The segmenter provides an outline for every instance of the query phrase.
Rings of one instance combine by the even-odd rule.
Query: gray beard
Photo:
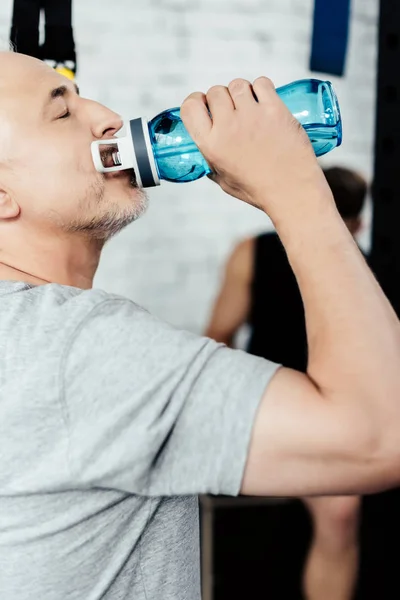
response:
[[[147,197],[143,194],[139,201],[130,211],[121,214],[121,210],[118,206],[113,210],[112,206],[106,214],[93,217],[90,221],[79,223],[72,223],[69,228],[70,231],[75,232],[87,233],[93,239],[106,241],[110,239],[127,226],[142,216],[146,211],[148,204]]]
[[[110,205],[105,213],[93,216],[89,221],[78,221],[70,223],[68,227],[68,231],[87,234],[92,239],[100,240],[106,242],[127,226],[138,219],[146,212],[148,205],[148,198],[146,194],[143,190],[138,190],[138,196],[129,208],[122,210],[118,204]],[[98,189],[97,205],[101,207],[104,194],[104,189]]]

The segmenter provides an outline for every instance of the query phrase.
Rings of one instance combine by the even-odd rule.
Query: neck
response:
[[[92,288],[93,279],[97,269],[101,252],[104,242],[90,238],[81,234],[56,234],[39,236],[25,231],[23,239],[15,237],[5,239],[4,247],[0,247],[0,280],[6,280],[23,281],[30,284],[39,285],[54,283],[86,289]]]

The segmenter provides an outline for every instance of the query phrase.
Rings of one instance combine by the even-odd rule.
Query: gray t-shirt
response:
[[[253,424],[260,399],[278,365],[169,326],[130,301],[98,290],[86,291],[52,284],[38,287],[0,281],[0,600],[198,600],[200,596],[200,573],[197,493],[236,495],[240,489]]]

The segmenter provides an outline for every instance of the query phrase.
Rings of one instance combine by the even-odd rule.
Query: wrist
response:
[[[295,227],[297,228],[301,225],[315,227],[315,222],[328,219],[337,218],[338,214],[332,193],[329,187],[324,181],[322,186],[317,184],[307,185],[287,186],[282,186],[266,194],[265,189],[253,195],[252,199],[254,204],[266,213],[272,221],[277,230],[284,230]]]
[[[283,220],[290,219],[292,215],[299,219],[308,212],[314,212],[321,209],[325,206],[335,204],[331,190],[321,168],[316,160],[308,162],[301,161],[297,165],[295,161],[287,168],[268,172],[256,181],[256,187],[252,191],[253,200],[277,223]]]
[[[305,204],[304,208],[296,214],[294,211],[273,221],[274,226],[284,246],[293,268],[296,264],[299,269],[307,268],[318,259],[324,261],[327,251],[330,256],[332,252],[337,256],[337,251],[346,247],[349,242],[353,245],[354,241],[338,211],[334,202],[317,198],[314,203]]]

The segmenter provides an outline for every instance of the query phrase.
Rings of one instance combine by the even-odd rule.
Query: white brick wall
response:
[[[74,24],[79,63],[79,83],[83,94],[107,104],[127,118],[142,115],[152,117],[163,109],[180,104],[186,95],[197,89],[204,90],[216,83],[226,84],[236,76],[252,79],[262,74],[270,76],[277,86],[310,75],[308,68],[312,19],[313,0],[129,0],[74,0]],[[207,179],[192,184],[180,185],[166,183],[150,193],[151,206],[146,216],[115,239],[106,248],[96,281],[97,286],[128,296],[176,325],[198,331],[203,328],[218,283],[221,266],[236,239],[270,227],[268,219],[261,213],[227,196]],[[344,127],[344,145],[325,159],[324,164],[338,163],[358,168],[370,176],[372,160],[378,0],[354,0],[346,78],[332,78],[342,107]],[[12,0],[2,0],[0,4],[0,36],[7,39],[10,24]]]

